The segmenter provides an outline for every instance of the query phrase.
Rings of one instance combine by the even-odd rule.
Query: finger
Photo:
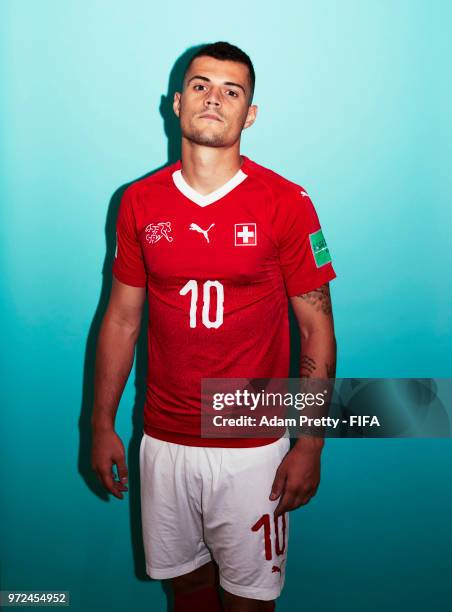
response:
[[[122,489],[121,491],[118,487],[118,483],[114,481],[113,484],[113,488],[112,486],[111,492],[114,496],[120,499],[123,499]]]
[[[301,495],[300,494],[295,496],[291,505],[291,510],[294,510],[300,507],[309,501],[309,496]]]
[[[294,498],[291,507],[291,511],[307,504],[311,500],[315,493],[315,489],[307,489],[296,492],[298,493],[294,495]]]
[[[117,475],[115,470],[113,470],[113,475],[112,473],[113,478],[112,482],[116,492],[126,492],[128,491],[128,487],[119,480],[118,479]],[[121,498],[122,500],[122,495]]]
[[[128,471],[124,456],[121,456],[116,462],[118,474],[119,478],[122,483],[126,483],[128,480]]]
[[[308,492],[308,493],[302,496],[300,503],[300,505],[304,505],[308,503],[314,496],[315,492],[311,491]]]
[[[117,491],[122,491],[126,492],[128,491],[128,487],[124,484],[117,480],[113,480],[113,485]]]
[[[281,496],[281,495],[284,490],[285,485],[286,477],[285,473],[281,470],[278,469],[275,476],[272,486],[271,492],[269,498],[272,501],[276,499]]]
[[[122,478],[124,478],[124,475],[121,479],[119,469],[115,463],[117,470],[113,469],[113,483],[117,490],[125,491],[129,490],[128,489],[126,485],[126,481],[123,482]],[[117,474],[118,471],[118,476]],[[127,476],[126,479],[127,481]]]
[[[116,481],[113,478],[113,473],[109,473],[108,469],[104,469],[95,467],[94,470],[100,483],[105,489],[114,494],[116,494],[116,490],[115,485]]]
[[[122,499],[124,498],[123,493],[124,492],[121,488],[121,490],[116,487],[115,488],[115,493],[113,493],[117,498]]]
[[[115,496],[121,499],[123,498],[122,494],[118,491],[114,484],[113,476],[113,472],[110,470],[101,470],[100,473],[101,480],[104,487],[107,490]]]
[[[286,490],[280,499],[277,506],[274,511],[274,517],[276,518],[283,513],[292,510],[293,504],[295,498],[294,494],[290,491]]]

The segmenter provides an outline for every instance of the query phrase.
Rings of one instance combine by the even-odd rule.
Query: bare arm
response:
[[[336,343],[329,286],[328,282],[316,290],[290,298],[299,326],[301,337],[301,350],[300,377],[334,378],[336,367]],[[307,503],[317,490],[320,480],[320,457],[324,442],[322,437],[301,436],[292,449],[286,456],[277,471],[272,489],[271,499],[281,498],[274,514],[278,515]]]
[[[139,335],[143,306],[146,294],[145,288],[133,287],[125,284],[113,277],[113,281],[109,304],[100,329],[97,345],[95,368],[94,406],[91,419],[92,431],[92,466],[105,488],[119,498],[123,497],[121,491],[127,490],[124,483],[128,480],[124,446],[114,430],[115,419],[120,399],[133,364],[135,346]],[[120,480],[115,482],[112,468],[116,463]]]
[[[310,292],[290,298],[299,326],[301,337],[300,378],[334,378],[336,370],[336,343],[329,284],[327,283]],[[323,447],[323,439],[319,437],[300,437],[295,447],[305,449]]]

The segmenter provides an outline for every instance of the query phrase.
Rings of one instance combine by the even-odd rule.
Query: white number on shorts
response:
[[[286,544],[286,520],[285,513],[276,517],[274,517],[273,526],[274,524],[275,548],[275,553],[277,557],[284,553]],[[270,515],[266,512],[251,528],[252,531],[259,531],[263,526],[264,532],[265,557],[267,561],[272,559],[272,549],[271,526]],[[279,520],[280,516],[282,520],[282,543],[280,539]]]
[[[224,292],[223,285],[218,281],[209,281],[203,282],[203,294],[202,323],[208,328],[217,328],[223,323],[224,301]],[[198,292],[198,284],[196,280],[189,280],[180,291],[180,295],[185,295],[191,291],[190,314],[189,320],[191,328],[196,328],[196,323]],[[217,301],[216,316],[214,321],[210,321],[210,302],[211,288],[215,288]]]

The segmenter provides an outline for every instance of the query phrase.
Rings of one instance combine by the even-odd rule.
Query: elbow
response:
[[[320,325],[318,326],[300,326],[300,331],[301,341],[305,343],[315,339],[317,341],[321,339],[324,343],[326,341],[334,346],[334,350],[336,350],[337,344],[333,325]]]
[[[127,336],[130,342],[136,343],[140,334],[141,326],[141,319],[135,318],[118,316],[112,313],[107,313],[105,316],[104,323],[107,328],[115,329],[125,336]]]

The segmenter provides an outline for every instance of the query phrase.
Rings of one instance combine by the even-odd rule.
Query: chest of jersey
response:
[[[219,281],[235,284],[246,284],[263,282],[273,272],[278,260],[278,253],[267,216],[265,201],[251,203],[230,193],[228,197],[202,208],[180,195],[159,204],[151,202],[144,207],[139,234],[140,241],[150,283],[171,285],[175,282],[180,283],[191,279]]]

